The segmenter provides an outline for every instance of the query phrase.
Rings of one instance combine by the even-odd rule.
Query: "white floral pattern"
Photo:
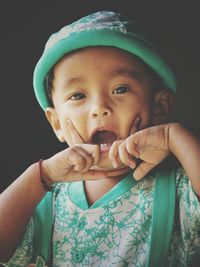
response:
[[[76,266],[111,266],[131,266],[144,267],[148,256],[150,240],[150,231],[152,207],[155,177],[151,176],[137,183],[121,195],[97,207],[93,208],[83,209],[74,202],[70,194],[70,184],[58,184],[54,192],[56,210],[54,231],[53,236],[53,267]],[[181,168],[177,170],[176,180],[177,196],[176,211],[171,243],[168,255],[166,266],[171,267],[184,267],[189,266],[195,253],[200,251],[200,205],[198,200],[184,171]],[[23,267],[30,263],[33,251],[32,246],[34,227],[32,219],[23,240],[13,257],[6,266],[13,267]]]

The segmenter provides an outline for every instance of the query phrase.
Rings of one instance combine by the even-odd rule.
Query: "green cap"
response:
[[[49,102],[45,88],[46,84],[46,78],[49,72],[53,67],[64,55],[80,48],[96,46],[109,46],[119,48],[129,52],[137,56],[153,69],[160,77],[166,87],[174,92],[176,91],[176,81],[173,73],[163,58],[158,53],[153,45],[144,35],[135,23],[124,18],[119,14],[108,11],[101,11],[89,15],[69,25],[65,26],[59,31],[51,36],[47,42],[44,51],[35,68],[33,79],[34,91],[37,99],[41,107],[44,109],[49,106]]]

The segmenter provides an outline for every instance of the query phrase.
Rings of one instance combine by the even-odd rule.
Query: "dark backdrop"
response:
[[[199,85],[200,57],[200,34],[199,27],[200,23],[199,10],[194,1],[157,1],[110,1],[66,1],[47,1],[43,0],[37,1],[9,1],[3,0],[0,5],[0,112],[0,190],[4,189],[31,164],[41,158],[49,157],[64,147],[57,141],[40,108],[34,97],[32,83],[32,75],[34,67],[43,50],[44,44],[51,33],[58,30],[62,26],[89,13],[100,10],[115,10],[131,17],[149,33],[154,41],[161,48],[161,52],[166,56],[177,77],[178,84],[177,103],[174,112],[176,118],[200,136],[200,107],[199,103],[200,95]]]

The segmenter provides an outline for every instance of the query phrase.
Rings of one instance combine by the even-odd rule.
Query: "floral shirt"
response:
[[[53,266],[57,267],[72,266],[99,266],[108,267],[115,266],[119,267],[126,266],[133,266],[142,267],[146,266],[150,245],[150,235],[152,216],[153,196],[155,185],[155,175],[151,174],[137,183],[130,175],[123,179],[118,184],[102,197],[89,207],[84,190],[84,182],[78,182],[57,184],[54,189],[54,198],[55,220],[53,232]],[[193,257],[196,253],[200,253],[200,204],[192,188],[189,180],[182,168],[176,170],[176,205],[175,218],[170,246],[168,254],[166,266],[180,267],[191,266],[191,262]],[[34,226],[32,218],[28,225],[23,239],[12,258],[5,266],[22,267],[26,266],[32,262]]]

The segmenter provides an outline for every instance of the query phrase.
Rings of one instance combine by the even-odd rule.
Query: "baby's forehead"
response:
[[[75,88],[94,88],[97,86],[108,88],[108,90],[120,84],[120,85],[129,86],[133,85],[139,88],[147,87],[150,88],[151,86],[151,78],[145,68],[145,64],[139,59],[135,56],[127,52],[117,48],[111,47],[97,47],[93,47],[81,49],[73,52],[66,55],[55,65],[53,73],[54,74],[53,81],[53,87],[55,92],[58,88],[63,90]]]
[[[137,69],[141,71],[145,70],[148,67],[140,58],[133,54],[121,49],[113,47],[100,46],[97,46],[93,47],[89,47],[75,50],[70,53],[64,55],[55,65],[53,69],[56,69],[63,64],[70,62],[76,66],[77,61],[79,65],[83,63],[83,68],[85,63],[86,62],[90,61],[88,62],[93,66],[94,66],[100,63],[99,68],[101,68],[103,64],[108,65],[109,63],[110,67],[110,68],[105,70],[108,72],[115,74],[126,74],[129,68],[130,70]]]

